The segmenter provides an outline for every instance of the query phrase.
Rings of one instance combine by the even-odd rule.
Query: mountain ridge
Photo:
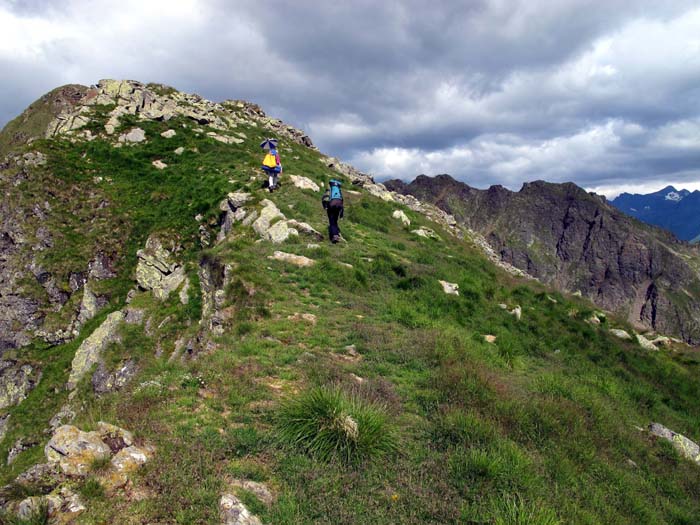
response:
[[[496,185],[486,190],[477,190],[446,175],[440,175],[433,178],[422,175],[409,184],[399,181],[386,181],[388,188],[435,204],[456,217],[459,222],[484,235],[503,260],[564,291],[573,292],[579,291],[602,307],[622,313],[633,323],[681,336],[688,341],[699,342],[698,313],[700,309],[697,292],[693,295],[688,290],[697,290],[697,272],[698,250],[678,241],[670,233],[627,217],[607,203],[604,197],[591,194],[571,183],[557,184],[538,181],[527,183],[516,193]],[[691,300],[676,301],[678,292]]]
[[[26,305],[27,311],[2,307],[4,327],[0,364],[0,522],[138,525],[143,523],[228,524],[243,520],[247,525],[485,523],[557,525],[565,523],[692,523],[699,511],[700,469],[691,451],[699,433],[698,351],[661,334],[639,333],[623,318],[601,311],[584,298],[557,292],[503,261],[483,237],[431,203],[390,191],[367,175],[314,149],[309,138],[245,101],[215,103],[156,84],[108,80],[81,89],[77,104],[38,104],[7,133],[0,132],[0,143],[11,145],[0,165],[0,188],[5,195],[0,226],[0,301]],[[331,178],[342,180],[345,204],[341,244],[323,243],[327,219],[320,204],[321,190]],[[260,141],[278,137],[284,170],[278,192],[262,186]],[[591,207],[599,200],[566,186],[553,191]],[[492,190],[494,204],[508,200],[503,188]]]

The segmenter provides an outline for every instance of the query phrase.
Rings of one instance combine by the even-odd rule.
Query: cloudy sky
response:
[[[93,84],[102,78],[127,78],[165,83],[210,99],[242,98],[260,103],[267,112],[306,130],[321,149],[379,177],[411,179],[418,174],[448,173],[478,188],[498,183],[517,190],[527,180],[571,181],[609,196],[621,191],[649,192],[669,184],[700,190],[700,4],[695,0],[529,0],[371,1],[99,0],[0,0],[0,127],[46,91],[65,83]]]

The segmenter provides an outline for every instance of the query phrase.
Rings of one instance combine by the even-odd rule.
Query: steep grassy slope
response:
[[[586,322],[593,311],[588,303],[549,292],[535,283],[518,281],[496,268],[468,240],[460,240],[416,212],[375,197],[346,180],[346,214],[341,226],[346,243],[313,247],[303,235],[276,246],[263,240],[249,227],[237,222],[223,243],[200,246],[200,223],[215,237],[219,227],[219,203],[229,191],[246,190],[254,196],[250,208],[269,197],[286,215],[324,231],[326,222],[318,193],[293,187],[288,175],[303,175],[320,184],[338,175],[317,152],[284,140],[281,149],[286,171],[280,191],[271,195],[260,187],[258,143],[269,131],[240,123],[246,143],[225,145],[205,136],[188,119],[138,122],[123,118],[121,132],[136,124],[146,131],[147,143],[114,149],[109,138],[73,142],[58,138],[33,143],[49,160],[18,187],[26,198],[53,193],[50,227],[56,241],[41,259],[58,276],[81,270],[97,251],[115,253],[116,276],[99,282],[111,302],[68,344],[50,347],[40,343],[11,352],[42,367],[42,381],[23,403],[11,409],[10,428],[0,446],[3,456],[20,438],[31,445],[0,476],[7,484],[30,465],[42,461],[48,421],[66,402],[75,409],[75,426],[92,429],[102,419],[135,431],[138,439],[155,445],[156,454],[126,489],[109,496],[95,481],[98,472],[74,483],[88,507],[77,523],[218,523],[218,500],[233,477],[264,482],[278,495],[269,507],[245,491],[238,492],[248,507],[269,524],[571,523],[698,523],[700,468],[639,429],[656,420],[691,437],[700,438],[699,357],[691,348],[649,353],[634,343],[611,339],[604,327],[626,323],[608,318],[601,328]],[[165,303],[142,291],[135,294],[129,307],[144,310],[147,323],[122,326],[121,342],[110,345],[104,357],[109,367],[134,359],[140,372],[124,389],[97,397],[86,378],[71,401],[64,389],[75,349],[112,309],[122,308],[135,279],[136,253],[152,231],[167,232],[181,243],[179,255],[193,284],[187,306],[174,293]],[[317,387],[331,386],[365,405],[382,405],[396,451],[353,464],[321,460],[281,438],[283,406]],[[197,269],[230,266],[229,277],[219,297],[223,319],[220,331],[202,331]],[[304,269],[268,258],[276,249],[313,258],[316,265]],[[199,337],[207,339],[188,357],[170,359],[179,342]],[[422,225],[434,229],[441,239],[423,239],[410,231]],[[460,296],[445,294],[437,280],[459,283]],[[409,229],[391,217],[400,208],[413,221]],[[497,304],[522,307],[520,322]],[[106,113],[97,107],[93,129],[99,131]],[[158,158],[169,165],[162,172],[150,164]],[[166,129],[178,130],[172,139],[159,136]],[[485,343],[485,334],[496,335],[496,343]]]

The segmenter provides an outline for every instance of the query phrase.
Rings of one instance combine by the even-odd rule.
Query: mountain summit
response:
[[[688,272],[695,254],[669,235],[630,219],[573,185],[530,184],[517,195],[498,187],[482,193],[445,178],[416,181],[411,189],[444,207],[453,206],[458,217],[405,191],[394,192],[353,168],[318,151],[305,133],[267,115],[255,104],[234,100],[217,103],[158,84],[103,79],[94,86],[63,86],[42,97],[0,133],[0,429],[0,524],[197,524],[248,525],[485,523],[558,525],[565,523],[695,523],[700,512],[698,351],[682,341],[659,332],[667,327],[693,342],[698,334],[690,323],[698,288]],[[546,282],[576,287],[596,301],[594,281],[610,305],[626,304],[626,291],[640,292],[642,317],[634,323],[583,298],[547,287]],[[321,197],[331,178],[340,181],[344,203],[341,242],[328,243]],[[283,168],[276,191],[264,187],[262,141],[276,138]],[[621,261],[615,267],[607,249]]]
[[[672,232],[681,240],[692,241],[700,237],[700,215],[698,211],[700,207],[700,191],[677,190],[671,185],[656,192],[648,194],[635,194],[623,193],[611,201],[611,204],[627,214],[647,223],[664,228]]]

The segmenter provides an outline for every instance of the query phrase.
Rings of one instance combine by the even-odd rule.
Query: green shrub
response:
[[[395,442],[393,432],[388,423],[383,408],[375,404],[370,404],[355,397],[348,396],[338,388],[327,388],[321,387],[306,392],[299,397],[285,403],[281,409],[278,420],[279,435],[283,443],[299,448],[321,461],[339,460],[345,463],[358,463],[371,458],[380,456],[395,449]]]

